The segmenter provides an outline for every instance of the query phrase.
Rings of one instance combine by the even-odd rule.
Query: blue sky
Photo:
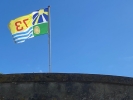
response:
[[[44,72],[44,73],[48,72],[48,35],[44,35],[34,38],[30,39],[23,43],[19,44],[14,43],[10,32],[7,26],[10,21],[11,20],[16,18],[30,13],[36,10],[42,8],[46,8],[49,4],[51,7],[51,24],[52,56],[52,72],[56,73],[76,73],[99,74],[113,75],[124,76],[128,76],[133,77],[133,5],[133,0],[37,0],[17,0],[11,1],[7,0],[3,0],[0,4],[1,13],[0,24],[1,29],[0,44],[0,72],[5,74],[10,73],[34,73],[32,72],[39,73]]]

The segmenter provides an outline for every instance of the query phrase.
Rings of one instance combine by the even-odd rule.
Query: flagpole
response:
[[[51,32],[50,19],[50,6],[48,6],[48,38],[49,44],[48,42],[49,48],[49,74],[51,71]]]

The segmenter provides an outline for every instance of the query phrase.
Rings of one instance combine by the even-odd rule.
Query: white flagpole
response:
[[[48,35],[49,47],[49,74],[51,71],[51,32],[50,19],[50,6],[48,6]]]

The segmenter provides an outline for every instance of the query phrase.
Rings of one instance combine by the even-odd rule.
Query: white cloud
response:
[[[42,73],[42,70],[39,70],[40,73]]]

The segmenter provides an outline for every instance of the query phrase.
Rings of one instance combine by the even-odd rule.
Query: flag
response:
[[[15,42],[16,43],[20,43],[25,42],[25,40],[41,35],[46,34],[48,34],[48,8],[44,8],[46,9],[42,9],[34,11],[31,13],[24,16],[22,16],[13,20],[10,21],[8,25],[9,29],[11,32],[13,38]]]

